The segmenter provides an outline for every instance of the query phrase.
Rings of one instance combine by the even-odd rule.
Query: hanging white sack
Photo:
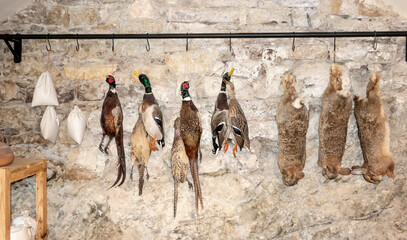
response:
[[[86,119],[81,110],[76,106],[74,108],[69,115],[67,121],[67,127],[69,136],[76,142],[81,145],[86,128]]]
[[[24,211],[22,215],[24,215],[13,220],[11,230],[11,240],[35,240],[35,238],[37,227],[37,221],[29,215],[27,211]]]
[[[43,73],[42,73],[37,82],[36,86],[34,90],[33,98],[31,106],[33,107],[43,105],[47,105],[58,106],[59,104],[56,91],[53,84],[50,73],[47,71]]]
[[[57,115],[53,106],[48,106],[45,111],[42,119],[40,124],[41,130],[41,132],[44,138],[54,143],[55,143],[57,137],[59,125],[59,121]]]

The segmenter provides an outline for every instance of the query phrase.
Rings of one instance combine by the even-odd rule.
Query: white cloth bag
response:
[[[38,80],[34,91],[33,98],[31,106],[33,107],[43,105],[47,105],[58,106],[59,104],[56,91],[53,84],[50,73],[47,71],[43,73],[42,73]]]
[[[67,120],[67,127],[69,136],[76,142],[81,145],[86,128],[86,121],[87,121],[81,110],[76,106],[75,106],[73,110],[70,113]]]
[[[40,124],[41,132],[44,138],[45,139],[55,143],[58,134],[59,122],[57,115],[53,106],[48,106],[45,111],[42,119]]]
[[[13,240],[35,240],[36,231],[37,229],[37,225],[38,225],[36,220],[30,216],[29,216],[28,212],[26,212],[22,214],[24,215],[13,220],[12,225],[10,231],[10,239]]]

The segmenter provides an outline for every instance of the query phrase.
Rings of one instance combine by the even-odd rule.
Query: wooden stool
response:
[[[11,200],[10,196],[11,192],[11,183],[28,177],[36,174],[36,219],[38,223],[36,238],[38,240],[43,240],[47,239],[47,163],[46,159],[24,159],[16,158],[12,164],[0,168],[0,239],[10,240],[10,229],[11,219],[10,204]]]

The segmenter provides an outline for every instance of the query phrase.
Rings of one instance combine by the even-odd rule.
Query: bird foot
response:
[[[193,188],[193,184],[187,179],[189,190],[191,190],[192,192]]]
[[[99,146],[99,150],[103,153],[104,153],[103,146],[101,143]]]
[[[108,148],[109,150],[108,146],[106,146],[103,152],[107,155],[108,155]]]
[[[236,153],[235,153],[237,149],[237,144],[236,142],[233,148],[233,155],[236,159]]]
[[[150,141],[149,145],[151,150],[153,151],[157,151],[158,149],[155,144],[156,138],[156,136],[154,136],[154,138]]]
[[[228,140],[225,140],[224,147],[224,152],[226,153],[229,147],[229,145],[227,141]]]

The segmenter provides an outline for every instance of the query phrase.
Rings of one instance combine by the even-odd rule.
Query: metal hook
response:
[[[76,51],[79,51],[79,47],[80,49],[79,44],[78,38],[78,34],[77,32],[76,38],[77,46],[76,47]]]
[[[293,38],[292,47],[292,51],[295,51],[295,32],[293,32]]]
[[[229,49],[231,53],[232,51],[232,44],[231,35],[231,31],[230,33],[229,44]]]
[[[376,31],[374,31],[375,35],[374,38],[373,49],[376,50],[377,50],[377,40]]]
[[[186,33],[186,51],[188,51],[188,33]]]
[[[112,39],[112,51],[114,51],[114,34],[113,32]]]
[[[148,37],[149,32],[148,34],[147,32],[146,37],[147,42],[146,51],[148,51],[148,53],[151,49]]]
[[[49,38],[50,34],[48,32],[48,36],[47,39],[48,45],[46,45],[46,49],[47,51],[51,51],[51,46]],[[49,45],[49,49],[48,47]]]

